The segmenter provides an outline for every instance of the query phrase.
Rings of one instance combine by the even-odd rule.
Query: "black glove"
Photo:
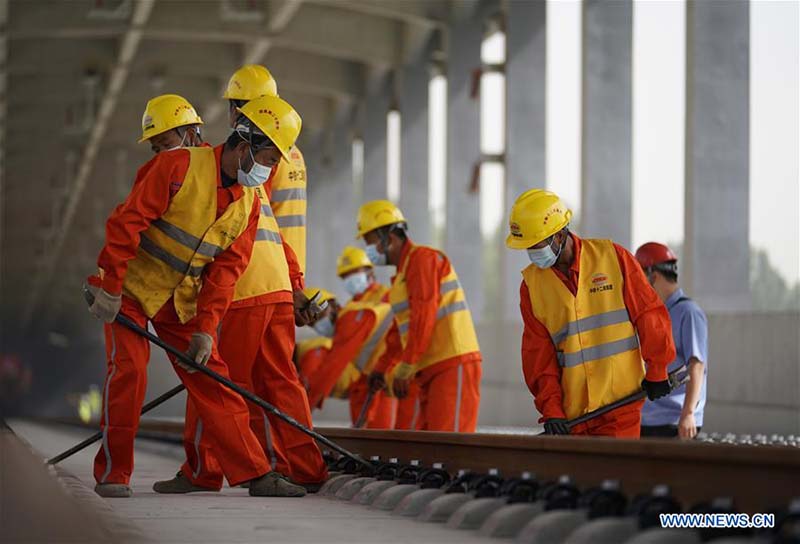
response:
[[[567,424],[567,420],[562,418],[553,418],[546,421],[544,425],[545,430],[545,434],[550,435],[570,435],[570,429]]]
[[[642,387],[647,394],[648,399],[652,401],[670,394],[671,389],[669,380],[657,381],[649,381],[645,379],[642,383]]]

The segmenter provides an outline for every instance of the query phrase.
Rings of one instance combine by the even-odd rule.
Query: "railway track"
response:
[[[540,481],[552,481],[566,475],[583,488],[598,486],[607,480],[618,480],[623,490],[631,496],[649,492],[658,484],[668,485],[674,496],[689,505],[721,497],[731,497],[740,512],[755,513],[783,505],[800,496],[800,450],[794,447],[742,445],[661,440],[623,440],[599,438],[488,434],[467,434],[426,432],[359,430],[343,428],[316,428],[321,434],[366,458],[397,459],[400,464],[415,462],[428,467],[440,463],[451,475],[462,469],[482,475],[494,470],[508,479],[529,471]],[[149,438],[180,442],[183,424],[175,421],[142,420],[139,435]],[[78,424],[73,420],[59,420],[63,423]]]

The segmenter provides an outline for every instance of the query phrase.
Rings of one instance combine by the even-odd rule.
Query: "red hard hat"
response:
[[[678,258],[669,247],[663,244],[655,242],[648,242],[639,247],[635,253],[635,257],[642,267],[646,269],[665,262],[677,262]]]

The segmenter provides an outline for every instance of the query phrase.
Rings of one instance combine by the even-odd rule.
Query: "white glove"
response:
[[[209,334],[198,332],[192,334],[189,346],[187,350],[186,355],[200,365],[205,366],[211,356],[213,345],[213,339]],[[193,373],[197,370],[179,362],[175,363],[189,373]]]
[[[88,310],[97,318],[109,324],[114,321],[121,308],[121,295],[112,295],[100,288],[90,286],[89,289],[94,297],[94,301]]]

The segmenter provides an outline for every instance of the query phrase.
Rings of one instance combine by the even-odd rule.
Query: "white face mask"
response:
[[[330,316],[325,317],[320,319],[311,326],[318,334],[330,338],[334,336],[335,328]]]
[[[557,261],[561,253],[566,242],[566,238],[563,244],[560,245],[558,249],[558,253],[555,253],[552,248],[553,239],[547,246],[537,249],[532,249],[530,248],[527,250],[530,261],[540,269],[546,269],[552,267]]]
[[[378,266],[385,266],[387,262],[387,258],[386,254],[380,253],[377,248],[377,244],[370,244],[365,247],[365,251],[369,259],[373,265]]]
[[[271,173],[272,168],[262,165],[255,160],[251,149],[248,146],[248,148],[253,164],[249,172],[244,172],[241,167],[241,160],[239,160],[239,167],[237,173],[237,180],[239,184],[248,187],[254,187],[259,186],[266,182]]]
[[[354,273],[349,275],[343,280],[345,289],[351,296],[356,296],[366,291],[369,285],[369,279],[366,272],[362,271],[363,272]]]

